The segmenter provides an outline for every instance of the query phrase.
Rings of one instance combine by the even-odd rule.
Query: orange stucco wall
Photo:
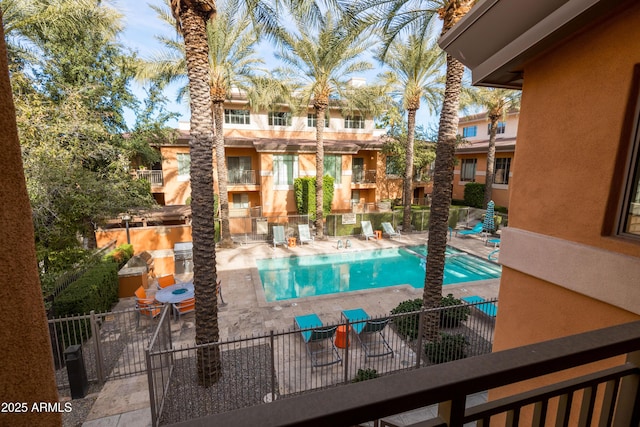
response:
[[[486,153],[478,153],[476,154],[457,154],[456,158],[458,162],[454,168],[453,195],[453,199],[464,200],[464,191],[466,182],[460,182],[461,159],[477,159],[475,182],[482,183],[486,183],[486,173],[487,157]],[[509,177],[509,184],[507,188],[499,188],[495,186],[492,190],[492,199],[497,206],[509,207],[509,202],[511,183],[512,177]],[[515,161],[513,153],[496,153],[496,158],[511,158],[510,173],[513,174],[515,169]],[[477,173],[482,171],[482,175]]]
[[[187,199],[191,194],[190,181],[178,181],[178,172],[177,153],[189,153],[189,146],[163,146],[161,149],[162,161],[162,165],[164,184],[163,191],[166,205],[185,205]]]
[[[639,319],[640,309],[622,310],[624,297],[638,298],[640,277],[635,277],[640,257],[640,242],[618,238],[603,231],[611,211],[608,201],[612,192],[616,193],[614,173],[624,167],[617,158],[621,146],[628,144],[628,136],[624,135],[623,122],[627,113],[634,66],[640,62],[640,4],[634,3],[627,10],[579,35],[526,65],[521,112],[518,132],[517,167],[511,181],[510,228],[525,231],[518,234],[520,241],[526,241],[528,231],[547,238],[549,246],[565,241],[576,243],[576,254],[583,248],[602,250],[628,267],[626,278],[617,282],[619,295],[612,295],[612,304],[587,296],[591,291],[568,276],[554,284],[505,266],[501,280],[494,347],[495,351]],[[586,277],[597,274],[609,276],[603,269],[612,268],[615,262],[604,265],[584,262],[581,267]],[[607,279],[587,286],[607,288]],[[505,240],[502,250],[506,261],[508,257],[509,246]],[[510,392],[527,389],[522,385],[511,387]],[[491,398],[503,395],[505,391],[495,391],[490,394]],[[534,255],[526,262],[531,265],[539,262]],[[570,286],[582,288],[582,292],[568,290]],[[514,237],[513,246],[522,245]],[[572,252],[560,256],[572,257]]]

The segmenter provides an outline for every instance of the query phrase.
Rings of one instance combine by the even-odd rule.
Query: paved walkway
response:
[[[219,309],[220,339],[225,340],[229,338],[289,329],[295,316],[315,312],[327,323],[338,323],[341,310],[362,307],[373,317],[386,314],[401,302],[408,299],[421,298],[422,290],[405,285],[382,289],[351,292],[347,294],[319,296],[286,301],[266,302],[255,263],[256,259],[354,251],[422,244],[426,244],[428,235],[420,233],[388,239],[366,241],[351,237],[352,248],[346,249],[337,249],[337,238],[302,246],[288,248],[274,247],[267,243],[253,243],[230,249],[217,249],[218,278],[222,279],[224,304]],[[134,377],[110,381],[103,387],[83,425],[87,427],[151,426],[151,421],[146,374]],[[499,279],[444,286],[443,294],[451,293],[455,296],[478,295],[487,298],[497,298],[499,288]],[[486,246],[483,239],[475,237],[460,238],[453,236],[450,245],[486,259],[494,249],[493,245]],[[195,337],[194,314],[188,314],[173,326],[176,337],[173,341],[175,346],[192,345]],[[119,303],[123,307],[134,305],[133,299],[125,299]]]

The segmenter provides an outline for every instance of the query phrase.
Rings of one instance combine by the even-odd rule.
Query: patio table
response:
[[[166,303],[178,303],[190,298],[194,298],[194,286],[192,282],[188,282],[186,283],[180,283],[163,288],[157,291],[155,295],[155,299],[159,302]]]

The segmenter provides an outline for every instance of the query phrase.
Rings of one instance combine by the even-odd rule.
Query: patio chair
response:
[[[285,235],[284,226],[273,226],[273,244],[275,249],[277,247],[276,246],[280,244],[286,246],[284,247],[288,247],[287,240],[286,242]]]
[[[166,275],[157,277],[157,280],[159,288],[164,288],[176,284],[175,279],[173,274],[170,274]]]
[[[342,310],[342,317],[350,322],[352,329],[365,352],[365,360],[369,357],[380,357],[388,355],[394,356],[394,352],[385,337],[383,331],[389,322],[389,318],[385,318],[372,320],[365,310],[361,308],[346,310]]]
[[[308,243],[310,243],[314,241],[314,239],[310,232],[309,225],[307,224],[299,224],[298,227],[299,235],[299,239],[301,244]]]
[[[299,316],[294,317],[294,323],[301,331],[301,335],[313,367],[329,366],[338,363],[342,363],[342,360],[334,343],[333,338],[337,329],[337,326],[324,327],[322,322],[316,313]],[[328,356],[326,360],[320,361],[319,355],[325,354]],[[314,350],[314,346],[323,348]]]
[[[485,301],[485,299],[479,296],[475,295],[461,298],[464,302],[473,306],[477,310],[491,318],[496,318],[497,314],[498,307],[493,303]]]
[[[363,221],[365,220],[361,221],[362,233],[366,240],[367,240],[371,239],[369,238],[376,239],[376,236],[373,231],[372,226],[370,221]]]
[[[394,229],[390,222],[382,222],[381,226],[382,225],[384,233],[388,235],[390,237],[400,236],[400,232],[395,230]]]
[[[482,222],[475,224],[475,226],[470,230],[457,230],[456,232],[456,236],[467,236],[481,234],[483,231],[484,226]]]
[[[146,290],[141,286],[135,291],[136,305],[136,323],[138,327],[139,325],[141,316],[147,317],[153,320],[161,313],[160,307],[153,298],[148,298],[146,295]]]
[[[181,315],[186,314],[190,312],[195,311],[195,298],[189,298],[181,302],[172,304],[174,312],[175,319],[179,320]]]

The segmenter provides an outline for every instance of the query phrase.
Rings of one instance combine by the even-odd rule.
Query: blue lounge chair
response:
[[[371,238],[376,239],[376,236],[373,231],[370,221],[361,221],[362,233],[366,240],[368,240]]]
[[[396,231],[391,224],[392,223],[386,222],[382,222],[381,226],[382,225],[384,233],[388,235],[390,237],[400,236],[400,232]]]
[[[285,235],[284,226],[273,226],[273,242],[274,248],[278,245],[280,244],[286,247],[288,247],[287,240],[286,242]]]
[[[460,230],[456,231],[456,236],[462,235],[463,236],[468,236],[472,235],[481,234],[483,231],[484,226],[482,222],[481,222],[477,224],[470,230]]]
[[[474,308],[491,318],[495,318],[497,314],[497,310],[498,310],[497,306],[493,303],[485,301],[485,299],[479,296],[475,295],[474,296],[462,297],[461,299],[468,304],[473,305]]]
[[[382,357],[390,354],[393,358],[394,352],[384,336],[383,331],[389,322],[389,318],[385,318],[372,320],[365,310],[361,308],[346,310],[342,311],[342,318],[349,321],[353,331],[364,350],[365,354],[365,361],[369,357]]]
[[[318,367],[331,365],[343,362],[334,343],[333,338],[338,326],[324,327],[319,317],[314,313],[306,315],[298,316],[294,318],[295,325],[301,330],[301,335],[313,367]],[[322,353],[331,356],[326,360],[321,361],[319,357]],[[326,347],[319,350],[314,350],[312,346],[321,347],[326,340]]]
[[[310,232],[309,225],[307,224],[299,224],[298,227],[299,234],[299,238],[301,245],[305,243],[310,243],[314,241],[313,237],[312,237]]]

